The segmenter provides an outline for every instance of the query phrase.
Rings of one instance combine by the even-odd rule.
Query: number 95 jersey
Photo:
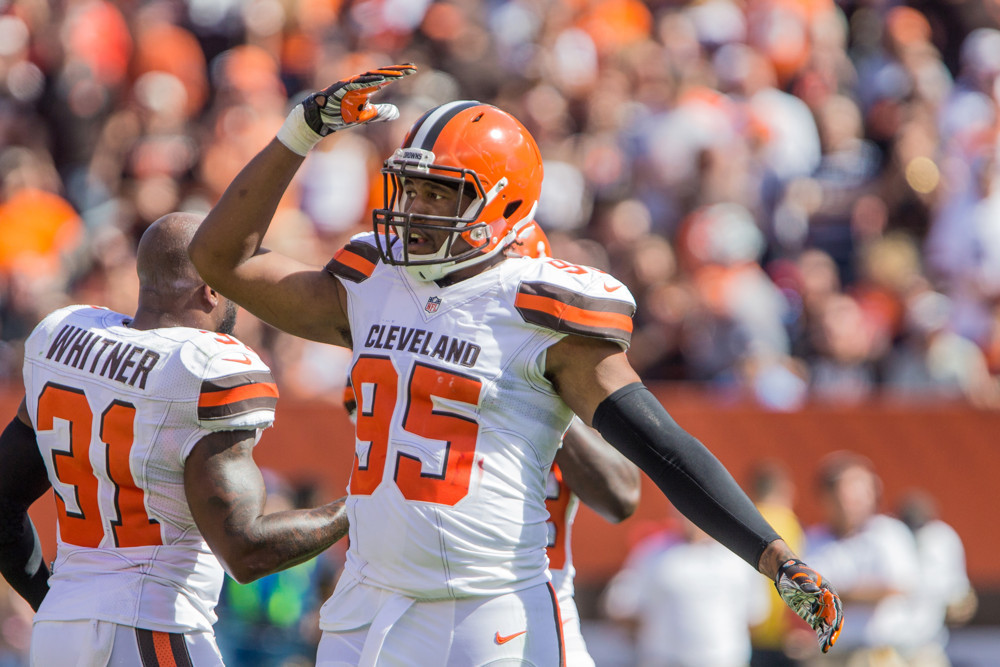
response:
[[[349,489],[350,546],[344,568],[359,581],[419,599],[435,599],[504,594],[547,581],[546,477],[572,413],[544,376],[545,349],[570,334],[606,339],[628,347],[635,303],[623,284],[604,273],[557,260],[511,257],[473,277],[445,286],[411,279],[405,268],[383,264],[370,234],[358,234],[326,266],[346,287],[354,356],[351,378],[357,399],[356,454]]]
[[[162,632],[210,631],[225,573],[195,525],[187,503],[184,486],[184,462],[197,442],[211,431],[266,428],[273,422],[277,391],[268,368],[255,353],[231,336],[183,327],[137,330],[128,327],[129,317],[103,308],[72,306],[53,312],[38,325],[26,341],[24,373],[27,406],[55,495],[58,526],[58,551],[49,590],[35,621],[101,620]]]

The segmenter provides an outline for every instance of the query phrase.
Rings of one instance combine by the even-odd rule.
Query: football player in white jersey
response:
[[[134,317],[83,304],[61,308],[46,316],[26,340],[24,359],[25,399],[0,440],[0,568],[8,581],[36,610],[31,647],[31,665],[222,665],[212,630],[224,572],[244,583],[314,557],[347,532],[343,499],[318,508],[261,515],[265,499],[263,478],[251,455],[262,431],[272,424],[278,393],[269,369],[254,352],[231,335],[237,307],[205,284],[189,261],[186,249],[201,217],[177,212],[152,223],[138,245],[139,302]],[[37,535],[25,510],[51,486],[56,496],[58,551],[51,576],[41,556]]]
[[[713,454],[677,424],[643,384],[626,359],[635,304],[625,285],[606,273],[558,260],[510,256],[505,251],[532,217],[541,191],[542,160],[532,135],[511,115],[488,104],[462,100],[435,107],[419,118],[383,168],[385,204],[373,212],[373,232],[357,235],[324,267],[314,267],[261,247],[280,198],[311,148],[325,136],[353,125],[399,117],[395,105],[370,103],[375,91],[416,71],[411,64],[379,69],[336,83],[295,105],[278,134],[235,178],[198,231],[189,249],[194,263],[208,283],[267,322],[291,334],[353,349],[352,382],[358,398],[355,459],[347,501],[350,545],[338,587],[321,611],[317,665],[405,665],[564,664],[559,608],[546,568],[545,478],[574,413],[645,471],[681,512],[777,584],[790,606],[811,624],[824,651],[834,643],[842,621],[840,599],[824,579],[796,558]]]

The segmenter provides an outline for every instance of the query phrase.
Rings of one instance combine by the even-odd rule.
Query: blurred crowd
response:
[[[680,515],[670,516],[661,530],[648,530],[634,544],[621,570],[612,578],[603,594],[602,614],[622,627],[627,657],[617,664],[651,667],[953,667],[949,631],[970,622],[978,608],[978,597],[967,576],[964,543],[952,526],[940,518],[935,498],[925,489],[914,487],[899,493],[891,505],[884,499],[882,480],[872,461],[854,450],[831,451],[818,462],[814,479],[805,489],[819,498],[823,516],[814,524],[801,526],[795,510],[798,484],[781,460],[760,460],[747,481],[747,490],[763,513],[798,552],[833,581],[844,604],[845,622],[835,648],[827,654],[820,654],[811,629],[783,604],[769,581],[746,567],[745,563]],[[981,664],[993,664],[995,651]]]
[[[416,62],[421,72],[382,94],[402,109],[401,121],[333,135],[312,154],[279,209],[268,244],[320,265],[352,234],[369,228],[371,205],[381,202],[380,166],[418,114],[443,101],[467,97],[497,104],[524,121],[541,146],[546,174],[537,220],[549,234],[556,257],[606,270],[625,280],[639,303],[630,361],[646,380],[693,380],[753,399],[773,410],[791,410],[814,398],[852,403],[880,394],[966,401],[983,408],[1000,408],[1000,176],[996,161],[1000,62],[1000,4],[995,0],[899,1],[885,0],[317,0],[0,0],[0,379],[18,379],[21,341],[43,314],[66,302],[88,302],[131,313],[135,303],[134,248],[145,226],[175,208],[206,212],[239,169],[274,135],[292,102],[337,80],[387,63]],[[285,395],[339,398],[347,354],[282,335],[243,314],[237,333],[270,362]]]

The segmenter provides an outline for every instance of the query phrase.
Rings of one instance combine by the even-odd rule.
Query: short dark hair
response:
[[[868,457],[856,452],[845,450],[840,450],[829,453],[820,461],[816,478],[819,488],[828,492],[833,490],[844,472],[851,469],[860,468],[867,470],[877,480],[878,478],[874,464]]]

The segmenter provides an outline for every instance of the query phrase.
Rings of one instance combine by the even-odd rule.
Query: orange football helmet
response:
[[[513,252],[525,256],[535,258],[552,258],[552,253],[551,246],[545,233],[536,221],[530,221],[518,232],[515,243],[512,247]]]
[[[515,241],[518,231],[533,218],[540,194],[543,171],[542,160],[537,144],[526,128],[511,115],[493,106],[475,101],[455,101],[433,108],[418,119],[409,131],[402,145],[384,164],[382,171],[384,183],[384,207],[373,211],[373,224],[380,253],[385,263],[404,266],[418,280],[431,281],[494,256]],[[403,184],[407,178],[432,180],[458,189],[456,210],[453,216],[407,214]],[[411,230],[448,232],[447,238],[435,252],[428,254],[410,254],[403,239],[408,239]],[[470,194],[473,202],[461,211],[462,194]]]

